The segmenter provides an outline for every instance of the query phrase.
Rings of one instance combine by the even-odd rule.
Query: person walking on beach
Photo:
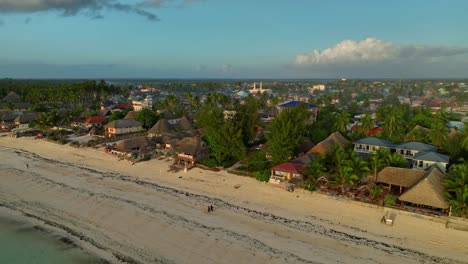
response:
[[[26,165],[25,165],[27,169],[29,168],[29,164],[27,162]]]
[[[213,212],[213,207],[214,206],[210,205],[210,211]]]
[[[209,204],[208,209],[208,214],[211,210],[211,208]]]

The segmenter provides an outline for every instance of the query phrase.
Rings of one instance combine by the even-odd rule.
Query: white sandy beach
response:
[[[186,173],[168,173],[168,161],[152,160],[134,165],[93,149],[79,149],[27,138],[0,137],[0,205],[66,231],[87,249],[100,253],[111,262],[146,263],[468,263],[468,232],[446,229],[444,223],[429,220],[425,217],[397,211],[394,226],[381,225],[380,218],[389,210],[355,202],[340,200],[299,190],[293,193],[245,177],[205,171],[195,168]],[[207,213],[207,207],[210,203],[215,207],[214,213]]]

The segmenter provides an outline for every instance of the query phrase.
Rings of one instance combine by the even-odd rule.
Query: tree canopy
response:
[[[303,106],[298,106],[298,107],[283,109],[279,115],[267,126],[268,133],[266,135],[270,145],[270,153],[273,163],[276,164],[287,161],[294,154],[294,150],[300,142],[301,138],[306,132],[307,122],[309,115],[308,109]]]

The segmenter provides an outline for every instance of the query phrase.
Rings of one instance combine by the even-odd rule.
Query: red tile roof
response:
[[[290,173],[301,174],[305,169],[305,167],[303,165],[299,164],[295,164],[287,162],[275,166],[271,168],[271,170],[276,171],[278,171]]]
[[[372,129],[368,131],[367,135],[370,136],[374,136],[380,133],[383,133],[384,130],[382,128],[378,127],[376,127],[372,128]]]
[[[91,124],[103,123],[105,120],[105,118],[101,116],[92,116],[90,117],[89,117],[85,119],[84,123]]]

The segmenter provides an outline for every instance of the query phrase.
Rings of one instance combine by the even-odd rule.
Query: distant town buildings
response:
[[[262,85],[264,84],[261,81],[260,83],[260,87],[257,89],[255,81],[253,87],[248,91],[252,94],[255,95],[259,93],[262,94],[264,93],[271,94],[271,89],[263,89]]]

